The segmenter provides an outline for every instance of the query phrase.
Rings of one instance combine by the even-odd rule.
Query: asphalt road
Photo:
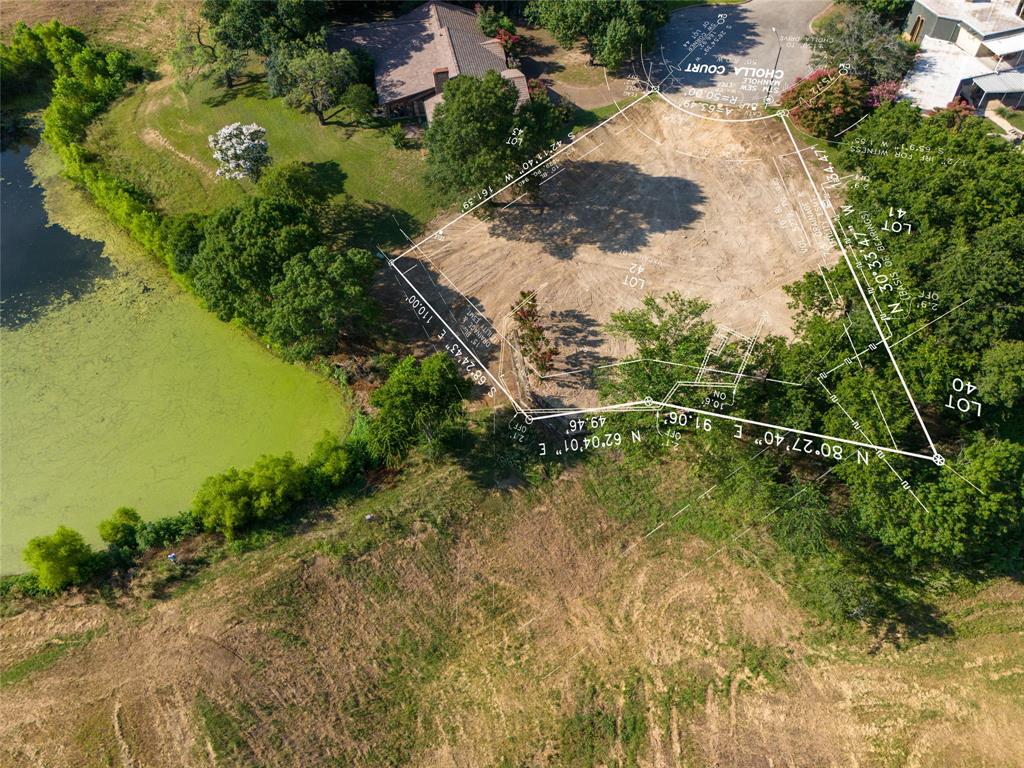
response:
[[[830,5],[829,0],[751,0],[743,5],[711,5],[682,9],[672,14],[668,23],[659,32],[657,49],[644,54],[645,71],[637,75],[659,85],[663,93],[725,103],[763,103],[766,96],[776,94],[810,71],[809,49],[799,42],[808,33],[810,20]]]

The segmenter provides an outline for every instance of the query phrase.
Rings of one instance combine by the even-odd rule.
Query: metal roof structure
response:
[[[988,94],[999,93],[1024,93],[1024,67],[1015,69],[982,75],[973,78],[973,83]]]
[[[988,49],[998,56],[1003,56],[1019,52],[1024,50],[1024,30],[1013,34],[995,38],[986,39],[983,43],[984,47]]]

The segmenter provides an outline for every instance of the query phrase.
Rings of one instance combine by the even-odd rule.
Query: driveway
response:
[[[545,29],[525,31],[525,48],[521,68],[529,78],[542,78],[559,97],[585,109],[603,106],[636,93],[636,80],[658,84],[663,92],[702,100],[732,103],[763,103],[770,86],[774,95],[810,70],[808,49],[799,42],[809,31],[810,20],[832,4],[827,0],[751,0],[745,4],[698,6],[676,10],[659,32],[657,47],[643,52],[643,61],[628,65],[618,72],[608,73],[601,67],[588,64],[588,57],[579,47],[566,52]],[[780,82],[772,82],[776,70],[781,70]]]
[[[644,56],[647,71],[637,75],[660,84],[663,92],[727,103],[762,103],[769,92],[776,94],[810,71],[810,50],[799,41],[809,32],[810,21],[830,5],[829,0],[753,0],[741,5],[709,5],[682,9],[672,14],[669,21],[659,32],[657,49]]]

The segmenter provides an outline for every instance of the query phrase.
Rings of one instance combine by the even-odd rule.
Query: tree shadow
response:
[[[353,246],[373,250],[379,248],[385,252],[409,246],[405,233],[417,232],[421,225],[412,215],[400,209],[378,202],[365,202],[346,197],[333,203],[328,212],[327,228],[334,236],[347,241]]]
[[[585,460],[585,452],[568,452],[558,457],[554,451],[556,428],[544,428],[537,423],[527,425],[511,406],[503,406],[477,420],[471,429],[466,429],[447,447],[449,453],[466,472],[470,480],[480,488],[507,491],[526,489],[555,476],[564,469],[578,464]],[[540,455],[539,443],[550,445],[544,457]]]
[[[651,235],[685,228],[701,217],[700,206],[707,200],[696,183],[680,177],[648,175],[633,163],[621,161],[577,161],[552,172],[550,185],[543,181],[539,191],[540,202],[518,204],[499,214],[489,226],[490,233],[508,240],[536,242],[546,253],[560,259],[572,259],[581,246],[591,245],[606,253],[635,252],[649,244]]]
[[[596,351],[608,341],[602,331],[602,326],[593,317],[575,309],[567,309],[550,313],[550,333],[556,342],[560,351],[556,358],[558,368],[568,371],[587,370],[563,381],[570,382],[578,388],[591,388],[594,384],[593,368],[613,362],[613,358]]]
[[[723,7],[717,4],[683,9],[670,15],[668,22],[658,31],[657,41],[653,51],[644,55],[644,73],[640,78],[659,84],[662,92],[671,93],[688,88],[708,88],[733,75],[733,59],[749,52],[760,43],[758,28],[749,9],[744,6]],[[718,40],[714,39],[718,32],[723,34]],[[769,67],[770,61],[758,66]]]
[[[565,66],[559,62],[548,58],[557,51],[558,45],[543,42],[532,35],[527,34],[522,37],[520,57],[520,70],[530,79],[537,79],[544,78],[565,70]]]
[[[328,196],[334,196],[344,192],[347,175],[335,160],[318,162],[307,162],[303,164],[310,169],[311,181]]]
[[[271,98],[266,83],[266,73],[246,73],[243,80],[238,82],[230,88],[220,85],[220,91],[204,100],[204,104],[210,107],[218,107],[223,106],[240,97],[247,97],[265,99]]]

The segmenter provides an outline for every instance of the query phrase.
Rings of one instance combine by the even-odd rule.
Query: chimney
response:
[[[449,78],[449,70],[445,67],[433,69],[433,75],[435,91],[436,94],[441,94],[445,83]]]

